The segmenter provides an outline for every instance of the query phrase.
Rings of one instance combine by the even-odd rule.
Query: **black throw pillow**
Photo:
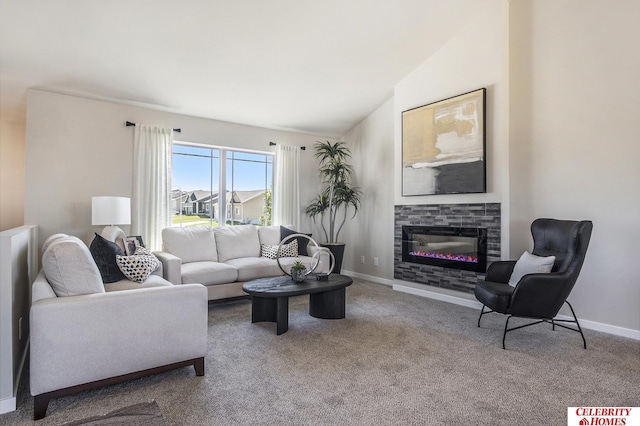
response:
[[[303,256],[308,256],[307,247],[309,240],[303,237],[298,237],[294,238],[298,241],[298,255]],[[282,226],[280,226],[280,239],[281,241],[285,238],[293,234],[298,234],[299,232],[290,229]],[[313,234],[303,234],[311,237]],[[287,241],[291,243],[291,240]]]
[[[96,233],[94,239],[91,244],[89,249],[102,277],[103,283],[111,283],[126,279],[119,267],[116,260],[116,255],[124,256],[125,254],[121,248],[115,243],[108,240]]]

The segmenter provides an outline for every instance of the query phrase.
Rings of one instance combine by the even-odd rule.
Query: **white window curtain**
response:
[[[276,148],[275,163],[274,191],[273,192],[273,211],[272,213],[274,225],[293,225],[296,230],[300,230],[300,212],[299,189],[299,175],[300,147],[278,144]]]
[[[173,135],[173,129],[136,124],[134,138],[132,216],[132,234],[142,236],[145,246],[151,250],[161,250],[162,246],[161,233],[162,229],[170,225],[171,166]]]

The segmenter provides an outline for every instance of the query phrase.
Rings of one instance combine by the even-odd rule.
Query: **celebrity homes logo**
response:
[[[567,422],[568,426],[640,426],[640,407],[568,407]]]

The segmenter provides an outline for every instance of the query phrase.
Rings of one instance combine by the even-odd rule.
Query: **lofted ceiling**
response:
[[[394,85],[435,52],[481,10],[484,0],[112,0],[105,1],[65,0],[32,1],[0,0],[0,105],[3,111],[25,111],[25,89],[37,88],[68,94],[135,104],[178,113],[276,129],[284,129],[329,136],[343,135],[393,95]]]

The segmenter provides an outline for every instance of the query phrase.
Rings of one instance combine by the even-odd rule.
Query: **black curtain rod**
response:
[[[134,126],[137,124],[132,122],[126,121],[126,125],[127,127]],[[175,131],[173,132],[181,133],[181,128],[175,128],[171,130]]]
[[[270,147],[271,146],[273,146],[278,145],[274,142],[269,142]],[[301,146],[300,149],[304,151],[305,149],[306,151],[306,147],[305,146]]]

